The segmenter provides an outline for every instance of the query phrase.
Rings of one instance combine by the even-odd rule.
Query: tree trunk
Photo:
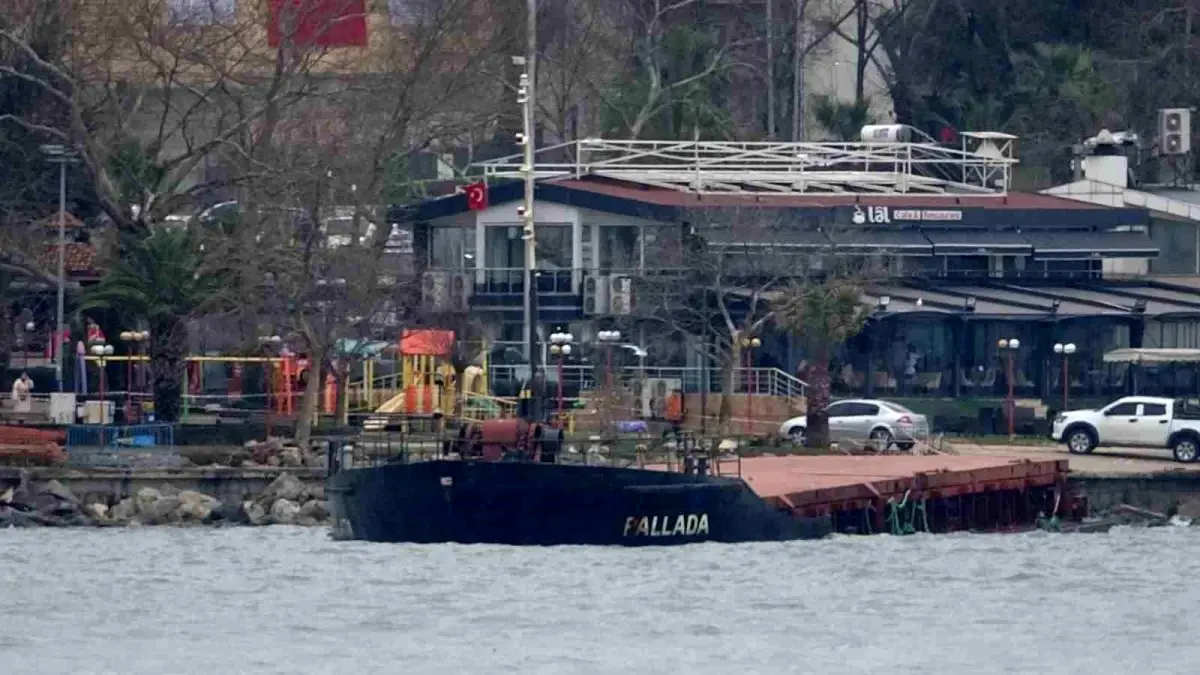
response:
[[[155,419],[164,422],[177,422],[180,416],[183,392],[182,384],[187,342],[187,328],[185,322],[177,321],[152,327],[152,338],[149,344],[150,367],[153,384]]]
[[[855,84],[855,96],[854,103],[859,105],[863,102],[865,94],[865,75],[870,55],[870,49],[867,45],[870,38],[870,9],[868,3],[860,2],[857,7],[856,18],[857,38]]]
[[[294,438],[296,445],[302,448],[308,447],[315,420],[318,401],[323,380],[322,375],[324,359],[310,353],[310,368],[308,378],[302,398],[296,425]]]
[[[349,392],[348,389],[351,368],[348,362],[339,361],[337,365],[334,369],[334,376],[336,387],[336,400],[335,405],[336,417],[338,424],[344,426],[348,425]]]
[[[718,427],[722,433],[729,433],[732,414],[732,403],[736,390],[735,370],[741,358],[740,338],[735,335],[732,342],[729,354],[721,363],[721,388],[722,394],[718,414]]]
[[[804,51],[806,47],[806,27],[804,21],[804,13],[806,0],[795,0],[793,62],[792,113],[792,142],[799,142],[805,135],[806,109],[804,98],[805,83],[804,66]]]
[[[827,448],[830,442],[829,433],[828,410],[831,397],[831,383],[829,369],[829,348],[824,345],[817,345],[813,350],[809,373],[806,407],[806,447],[821,449]]]
[[[768,0],[766,4],[766,62],[765,67],[766,71],[767,119],[767,125],[766,136],[768,140],[774,140],[776,128],[775,75],[774,38],[774,18],[773,14],[775,0]]]

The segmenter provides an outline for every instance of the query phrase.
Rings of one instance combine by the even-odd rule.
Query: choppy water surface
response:
[[[1200,596],[1195,587],[1200,528],[1123,529],[1100,535],[982,535],[848,538],[766,545],[706,545],[651,550],[382,545],[331,542],[321,530],[275,527],[264,529],[0,530],[0,665],[11,673],[669,673],[1183,673],[1200,661],[1195,628]]]

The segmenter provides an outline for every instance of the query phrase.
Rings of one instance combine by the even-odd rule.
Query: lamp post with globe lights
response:
[[[757,385],[757,379],[753,374],[753,361],[752,350],[761,347],[762,343],[761,339],[757,337],[751,338],[744,338],[740,341],[745,355],[745,388],[746,394],[747,428],[750,434],[753,435],[754,424],[753,401],[754,392],[752,389],[751,378],[754,378],[754,384]]]
[[[119,336],[120,340],[126,345],[126,394],[125,417],[127,422],[133,419],[132,393],[134,388],[133,379],[134,360],[140,355],[140,345],[150,338],[149,331],[122,331]]]
[[[1054,353],[1062,356],[1062,390],[1063,410],[1064,412],[1068,409],[1069,389],[1069,367],[1068,363],[1070,355],[1076,353],[1076,345],[1073,343],[1056,343],[1053,347]]]
[[[1015,397],[1014,364],[1015,356],[1020,346],[1020,340],[1015,338],[1001,339],[997,343],[1000,351],[1006,356],[1006,370],[1007,390],[1006,405],[1008,421],[1008,433],[1011,439],[1015,437]]]
[[[28,335],[32,333],[36,330],[36,324],[32,321],[27,321],[23,326],[23,332],[20,336],[20,341],[19,345],[22,347],[23,361],[22,368],[28,368],[29,348]]]
[[[274,358],[283,340],[281,336],[276,334],[267,336],[259,336],[258,341],[267,357],[264,367],[265,378],[265,440],[269,441],[271,437],[272,425],[272,410],[274,394],[273,378],[274,374]]]
[[[551,354],[557,356],[557,425],[560,429],[563,425],[564,401],[564,359],[571,353],[574,337],[570,332],[553,332],[549,337],[551,344],[549,348]]]
[[[99,382],[100,416],[101,424],[105,424],[108,417],[106,407],[106,372],[107,358],[114,354],[114,350],[113,346],[102,342],[98,342],[91,345],[90,350],[92,354],[96,357],[99,367]]]
[[[605,421],[607,429],[611,431],[611,408],[614,396],[613,387],[613,367],[612,360],[613,348],[621,339],[621,333],[617,330],[602,330],[597,333],[596,338],[606,349],[605,384],[608,399],[606,407]]]

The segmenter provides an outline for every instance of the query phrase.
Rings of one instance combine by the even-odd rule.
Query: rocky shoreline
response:
[[[57,481],[33,482],[23,472],[20,484],[0,492],[0,527],[111,527],[164,525],[261,526],[275,524],[317,526],[328,523],[328,510],[323,487],[306,485],[290,473],[282,473],[260,494],[251,499],[234,502],[225,502],[197,491],[176,489],[169,486],[158,488],[143,487],[134,494],[114,502],[110,495],[88,494],[81,498]]]

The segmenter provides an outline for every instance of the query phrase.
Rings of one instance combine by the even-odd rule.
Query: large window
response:
[[[444,269],[470,269],[475,267],[475,233],[473,228],[451,227],[433,227],[431,231],[431,238],[429,250],[429,267]]]

